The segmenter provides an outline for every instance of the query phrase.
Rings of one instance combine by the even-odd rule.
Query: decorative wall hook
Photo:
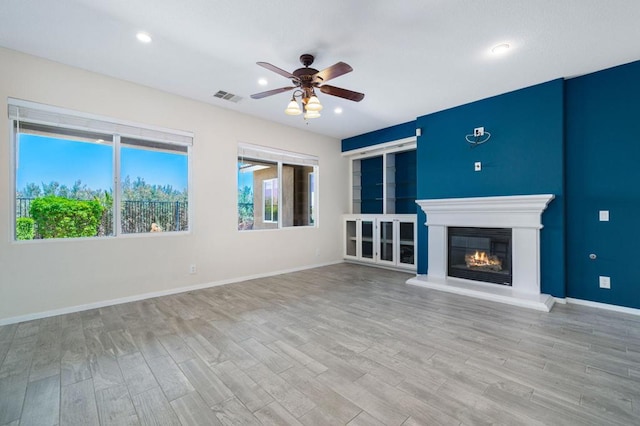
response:
[[[478,127],[474,129],[473,134],[466,135],[465,138],[468,143],[471,144],[471,149],[486,142],[490,139],[491,135],[488,131],[485,131],[484,127]]]

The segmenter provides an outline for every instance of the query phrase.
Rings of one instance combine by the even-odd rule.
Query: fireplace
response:
[[[448,227],[448,276],[478,281],[512,286],[511,262],[511,228],[505,228],[450,227]]]
[[[427,273],[407,280],[408,284],[495,301],[548,312],[554,303],[554,297],[541,293],[540,250],[540,231],[542,227],[542,213],[554,198],[551,194],[416,200],[426,215],[427,236],[426,259]],[[484,276],[480,279],[468,276],[462,278],[456,274],[462,270],[466,273],[482,272]],[[497,231],[498,235],[480,236],[467,233],[471,230],[484,232],[488,230]],[[451,238],[455,239],[453,253],[449,251]],[[508,278],[504,279],[505,269],[509,270]],[[456,230],[462,230],[462,235],[455,235]],[[449,233],[450,229],[454,231],[453,237]],[[507,237],[500,235],[503,231]]]

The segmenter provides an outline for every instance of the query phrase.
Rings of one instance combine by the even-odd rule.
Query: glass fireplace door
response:
[[[511,241],[511,228],[475,228],[449,227],[448,232],[448,276],[498,284],[512,285],[511,258],[512,254]]]

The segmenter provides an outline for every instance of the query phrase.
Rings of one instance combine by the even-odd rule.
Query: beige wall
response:
[[[0,112],[3,118],[0,123],[0,323],[79,306],[202,284],[219,282],[339,261],[341,257],[341,214],[347,212],[348,166],[340,154],[340,144],[338,140],[280,125],[130,83],[77,69],[0,48]],[[120,238],[50,241],[13,242],[11,212],[12,198],[10,145],[6,103],[8,96],[144,124],[191,131],[195,134],[192,161],[192,233],[188,235],[152,234]],[[237,232],[237,214],[236,161],[238,141],[310,154],[320,157],[319,193],[320,197],[319,228],[298,227],[248,232]],[[188,275],[189,264],[197,264],[197,275]]]

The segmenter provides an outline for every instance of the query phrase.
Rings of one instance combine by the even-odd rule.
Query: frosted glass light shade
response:
[[[300,115],[302,112],[298,104],[295,100],[291,100],[284,112],[288,115]]]
[[[323,107],[320,102],[318,98],[314,95],[312,96],[311,96],[307,102],[306,106],[306,110],[309,111],[314,111],[318,112],[322,110]]]
[[[305,119],[319,118],[322,115],[317,111],[307,111],[304,116]]]

